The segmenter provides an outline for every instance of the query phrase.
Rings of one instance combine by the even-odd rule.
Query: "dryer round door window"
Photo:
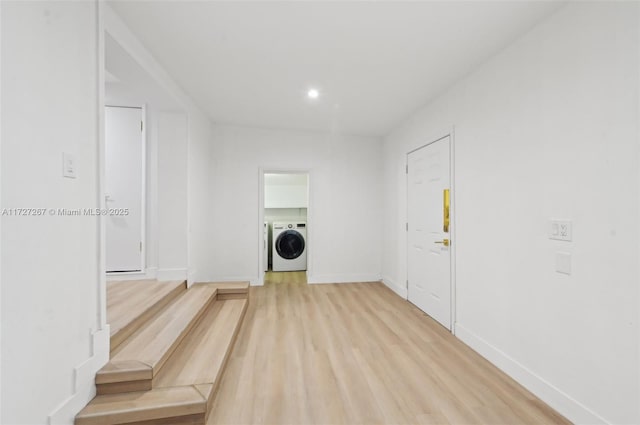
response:
[[[282,258],[290,260],[298,258],[304,251],[305,243],[303,236],[298,232],[294,230],[286,230],[279,235],[276,240],[275,247],[278,254]]]

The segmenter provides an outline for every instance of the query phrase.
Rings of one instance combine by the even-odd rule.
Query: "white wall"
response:
[[[247,279],[257,284],[260,278],[258,262],[261,254],[262,228],[260,221],[260,170],[309,170],[310,191],[308,240],[309,246],[309,281],[314,282],[337,282],[380,279],[381,174],[381,140],[371,138],[217,125],[213,129],[213,135],[209,168],[211,172],[207,197],[211,200],[208,236],[208,260],[199,271],[199,280],[230,280]]]
[[[205,264],[209,261],[208,248],[212,242],[205,236],[209,218],[208,177],[208,163],[211,135],[210,120],[173,80],[111,8],[105,4],[104,9],[104,24],[109,36],[131,56],[143,71],[144,77],[139,83],[147,85],[150,81],[154,87],[154,92],[162,92],[159,101],[165,105],[169,98],[172,105],[175,101],[177,109],[186,115],[186,129],[166,111],[162,107],[158,107],[156,126],[158,140],[157,161],[157,174],[158,186],[156,194],[158,211],[156,224],[151,223],[159,237],[165,240],[149,241],[158,245],[157,258],[157,278],[162,279],[188,278],[190,284],[198,280],[198,272],[201,264]],[[163,128],[174,135],[174,143],[167,140],[161,142]],[[161,194],[164,190],[160,185],[161,181],[170,186],[170,190],[176,197]],[[177,158],[173,162],[171,157],[172,149],[176,149]],[[170,212],[160,213],[167,201]],[[163,229],[163,220],[172,228],[167,231]],[[173,123],[181,128],[172,128]],[[165,153],[161,152],[164,145]],[[181,233],[178,228],[184,229]]]
[[[191,107],[188,118],[188,206],[188,279],[190,284],[199,281],[206,281],[200,271],[207,268],[210,261],[210,248],[212,244],[208,231],[211,221],[213,200],[209,197],[210,173],[210,157],[212,133],[210,120],[203,114]]]
[[[187,116],[182,113],[160,112],[158,116],[157,129],[158,134],[157,193],[157,210],[158,220],[157,225],[158,279],[185,279],[187,275],[187,248],[188,244],[187,203],[188,194],[187,187],[187,133],[188,129]]]
[[[167,102],[159,103],[154,100],[159,95],[145,94],[117,83],[106,85],[106,104],[111,105],[136,106],[146,105],[146,168],[145,265],[146,270],[141,277],[134,274],[109,274],[109,280],[125,280],[145,278],[157,278],[161,280],[187,279],[187,175],[188,127],[187,114],[178,110],[165,109],[170,107]]]
[[[105,67],[118,81],[106,83],[106,103],[137,106],[146,105],[147,152],[146,161],[146,202],[147,206],[145,236],[146,272],[143,276],[125,275],[110,275],[109,280],[139,278],[182,279],[187,277],[187,196],[188,126],[192,125],[188,120],[187,108],[173,95],[168,92],[166,86],[157,80],[133,55],[129,52],[108,33],[105,38]],[[117,25],[108,25],[108,30],[120,34]],[[162,263],[159,254],[159,248],[162,247]],[[199,139],[208,142],[207,135]],[[159,215],[162,215],[163,223],[159,224]],[[204,128],[210,128],[208,119]],[[163,187],[158,187],[161,179]],[[197,161],[198,156],[190,159]]]
[[[519,380],[570,419],[578,423],[640,423],[639,403],[638,250],[639,219],[638,104],[639,84],[638,3],[579,3],[568,5],[406,121],[386,139],[384,149],[385,212],[383,274],[391,287],[401,287],[406,278],[406,244],[404,226],[406,214],[406,181],[404,170],[407,152],[439,136],[455,124],[455,163],[457,250],[457,336]],[[549,218],[573,220],[573,242],[552,241],[546,236]],[[572,253],[572,276],[555,273],[555,255],[559,250]]]
[[[0,422],[3,416],[2,404],[3,394],[2,357],[2,327],[0,324]],[[0,154],[2,151],[2,137],[3,133],[2,126],[2,69],[2,60],[1,47],[0,48]],[[2,310],[3,300],[1,287],[2,289],[2,243],[0,238],[0,320],[2,317]],[[0,207],[2,207],[2,162],[0,156]],[[2,44],[2,33],[1,28],[2,24],[2,8],[0,4],[0,47]],[[2,221],[0,217],[0,236],[2,233]]]
[[[100,331],[98,220],[89,216],[72,217],[52,216],[48,212],[43,216],[2,216],[1,255],[2,284],[2,415],[0,423],[16,424],[71,423],[73,415],[94,395],[93,381],[95,372],[108,358],[108,327]],[[97,43],[97,10],[94,2],[2,2],[2,148],[2,208],[95,208],[98,202],[97,175],[98,118]],[[62,152],[75,154],[77,179],[62,178]]]
[[[159,155],[158,140],[158,115],[160,112],[153,104],[147,104],[146,111],[146,156],[145,161],[146,185],[145,200],[146,204],[145,231],[145,266],[147,274],[151,277],[155,274],[157,278],[158,261],[159,259],[158,248],[159,243],[158,236],[159,229],[158,222],[159,209],[158,206],[158,196],[159,192],[158,183],[158,159]]]

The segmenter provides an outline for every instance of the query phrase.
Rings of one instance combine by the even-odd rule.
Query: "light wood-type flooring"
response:
[[[250,305],[210,414],[208,424],[538,424],[564,424],[569,422],[466,346],[421,311],[396,295],[381,283],[366,283],[308,286],[302,273],[267,273],[265,287],[251,287]]]

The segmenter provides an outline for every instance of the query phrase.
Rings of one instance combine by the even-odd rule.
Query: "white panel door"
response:
[[[448,136],[408,154],[407,162],[408,190],[408,300],[450,330],[451,326],[451,290],[450,247],[447,243],[450,239],[450,232],[445,232],[444,221],[444,191],[450,189],[450,140]]]
[[[142,126],[142,108],[116,107],[105,107],[105,181],[106,207],[111,213],[106,218],[106,272],[141,271],[143,266],[142,255],[142,240],[143,230],[142,226],[143,184],[143,162],[144,144]]]

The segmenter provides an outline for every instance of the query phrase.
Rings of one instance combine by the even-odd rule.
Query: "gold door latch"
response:
[[[445,246],[449,246],[450,244],[450,243],[449,239],[444,239],[441,241],[436,241],[433,243],[439,244],[443,244]]]
[[[449,232],[450,218],[450,189],[444,189],[443,194],[443,230],[446,234]]]

